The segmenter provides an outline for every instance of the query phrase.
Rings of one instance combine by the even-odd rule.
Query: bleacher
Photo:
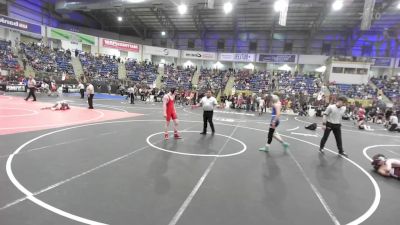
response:
[[[104,55],[94,56],[91,54],[82,52],[79,56],[83,69],[90,75],[88,76],[95,77],[99,76],[101,77],[117,79],[118,77],[118,62],[115,58],[108,55]]]
[[[191,90],[192,86],[191,82],[193,75],[195,71],[193,68],[187,68],[185,69],[180,66],[176,68],[172,67],[174,66],[167,65],[164,68],[164,75],[166,78],[164,83],[166,88],[174,88],[186,90]]]
[[[379,89],[383,90],[383,92],[388,98],[394,102],[399,102],[400,100],[400,77],[398,76],[384,79],[386,78],[372,78],[371,80]]]
[[[28,45],[21,42],[20,47],[28,62],[32,67],[35,71],[46,72],[65,72],[70,75],[74,75],[73,68],[71,62],[71,55],[62,49],[53,50],[48,47],[41,46],[34,44]]]
[[[0,43],[0,64],[1,68],[14,69],[20,68],[19,67],[17,56],[16,56],[12,53],[11,46],[11,42],[1,40]]]
[[[207,89],[211,89],[215,92],[219,92],[220,90],[224,90],[227,82],[230,76],[231,76],[231,72],[226,70],[221,71],[208,69],[201,69],[200,74],[198,86],[198,89],[202,92],[206,91]]]
[[[377,97],[377,91],[372,88],[368,85],[361,85],[341,84],[337,84],[333,85],[330,85],[329,88],[332,94],[341,95],[345,96],[349,98],[360,99],[372,99],[376,97]]]
[[[146,83],[148,85],[152,85],[157,78],[157,67],[154,65],[150,63],[138,63],[137,61],[133,60],[129,60],[125,63],[125,67],[127,72],[127,77],[128,77],[133,81],[142,83]]]

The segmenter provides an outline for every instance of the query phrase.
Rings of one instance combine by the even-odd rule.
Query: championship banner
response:
[[[373,57],[372,60],[372,65],[370,66],[375,67],[391,67],[392,65],[392,60],[391,58],[387,58]]]
[[[182,58],[191,59],[208,60],[212,60],[216,61],[217,59],[217,53],[212,52],[208,52],[192,51],[182,51]]]
[[[219,61],[223,61],[238,62],[254,62],[256,57],[256,55],[255,54],[241,53],[220,53],[219,56]]]
[[[145,54],[161,56],[171,57],[178,58],[179,56],[179,50],[174,49],[164,48],[149,46],[144,45],[143,48],[144,55]]]
[[[34,33],[42,35],[41,34],[41,26],[39,25],[34,24],[11,18],[3,15],[0,15],[0,26],[19,30]]]
[[[138,53],[140,48],[138,44],[125,42],[113,40],[101,38],[102,47],[109,48],[118,49],[118,50],[134,52]]]
[[[48,27],[48,37],[54,39],[64,40],[68,41],[90,45],[95,45],[96,43],[95,39],[97,39],[94,36],[78,33],[60,29]]]
[[[265,63],[297,63],[297,55],[295,54],[259,54],[258,57],[258,62]]]

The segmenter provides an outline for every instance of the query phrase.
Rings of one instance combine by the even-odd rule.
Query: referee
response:
[[[215,133],[215,130],[214,125],[212,120],[213,116],[213,112],[214,106],[216,106],[218,104],[216,98],[212,96],[212,94],[211,90],[208,90],[205,96],[202,98],[197,106],[202,106],[204,112],[203,115],[203,123],[204,121],[203,128],[203,132],[199,134],[205,135],[207,131],[207,122],[209,123],[213,134]]]
[[[346,104],[347,100],[345,97],[339,97],[336,103],[336,104],[329,105],[326,110],[323,114],[323,124],[322,128],[324,131],[324,135],[321,140],[320,145],[320,152],[323,153],[325,144],[332,130],[335,137],[338,150],[339,150],[339,155],[346,157],[348,157],[348,155],[344,152],[342,144],[341,129],[341,121],[346,109],[345,102]]]
[[[28,100],[31,96],[33,97],[33,101],[36,101],[36,97],[35,93],[36,87],[36,82],[34,78],[32,77],[34,76],[30,76],[28,81],[28,85],[29,93],[27,97],[26,96],[25,101],[29,101]]]

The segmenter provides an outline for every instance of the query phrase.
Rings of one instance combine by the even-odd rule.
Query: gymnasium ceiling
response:
[[[361,18],[364,6],[364,0],[344,0],[344,7],[338,11],[332,11],[333,0],[290,0],[288,10],[286,27],[278,25],[279,14],[274,11],[274,0],[231,0],[234,6],[231,13],[225,14],[222,7],[226,0],[215,0],[213,9],[208,8],[208,0],[74,0],[56,1],[55,9],[58,13],[77,11],[90,17],[97,21],[100,29],[143,37],[147,37],[150,32],[157,32],[166,31],[170,34],[175,34],[179,32],[196,32],[201,35],[207,32],[252,32],[256,31],[275,32],[290,31],[305,32],[311,35],[321,32],[356,32],[360,30]],[[400,9],[396,9],[400,0],[376,0],[372,25],[370,31],[378,32],[397,37],[400,32]],[[188,6],[187,14],[182,15],[178,13],[177,6],[183,2]],[[124,17],[122,23],[117,20],[118,16]]]

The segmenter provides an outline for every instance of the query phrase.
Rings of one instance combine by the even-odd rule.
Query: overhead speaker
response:
[[[366,44],[362,46],[361,53],[362,56],[371,56],[372,50],[372,45],[370,44]]]
[[[284,50],[285,54],[287,52],[292,52],[293,50],[293,43],[289,42],[288,42],[284,44]]]
[[[322,46],[321,53],[324,55],[330,55],[331,51],[331,44],[329,43],[323,43]]]
[[[194,49],[195,47],[195,41],[193,39],[189,39],[188,42],[188,49]]]
[[[167,40],[161,40],[161,44],[160,42],[161,47],[167,47]]]
[[[258,48],[257,43],[256,41],[255,41],[251,41],[249,45],[249,51],[257,51],[257,46]]]
[[[217,44],[217,49],[220,50],[224,50],[225,48],[225,40],[219,40]]]

